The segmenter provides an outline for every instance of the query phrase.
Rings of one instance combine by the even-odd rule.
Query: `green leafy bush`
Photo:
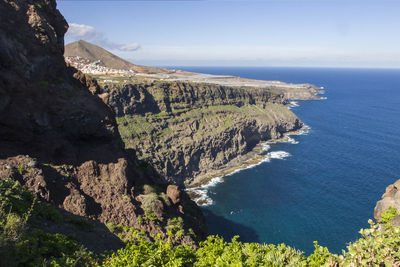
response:
[[[41,219],[44,219],[52,221],[56,223],[60,223],[63,221],[63,217],[60,212],[51,205],[47,203],[40,203],[35,209],[35,216],[36,216]]]
[[[209,236],[206,241],[200,243],[200,247],[196,253],[197,260],[194,266],[275,266],[302,266],[306,265],[306,259],[303,255],[303,253],[283,244],[277,245],[278,246],[254,243],[242,243],[237,240],[238,236],[234,237],[231,242],[225,242],[222,237],[214,236]]]
[[[6,217],[5,222],[2,226],[2,240],[4,240],[4,242],[14,242],[19,240],[21,236],[24,232],[26,228],[26,218],[22,217],[15,213],[9,213]]]
[[[18,182],[11,179],[0,179],[0,266],[65,266],[93,264],[97,262],[97,258],[91,253],[87,252],[85,248],[77,243],[73,238],[60,234],[52,234],[46,233],[41,230],[33,228],[32,223],[36,223],[43,219],[47,219],[58,222],[62,222],[62,217],[60,213],[49,204],[41,203],[36,200],[32,193]]]
[[[15,181],[10,179],[0,179],[0,266],[7,266],[182,266],[357,266],[398,266],[400,262],[400,228],[393,226],[390,222],[399,212],[394,208],[390,208],[382,213],[381,225],[375,224],[370,220],[370,229],[360,229],[361,238],[354,242],[349,244],[346,250],[339,255],[333,254],[325,247],[320,246],[315,242],[315,250],[308,258],[301,252],[284,244],[274,245],[238,242],[238,236],[227,242],[219,236],[209,236],[195,249],[187,241],[185,246],[178,244],[184,240],[183,218],[177,217],[169,220],[166,227],[167,233],[152,236],[153,243],[144,231],[121,225],[107,224],[110,230],[126,242],[126,247],[117,251],[102,255],[95,255],[88,251],[73,238],[64,235],[47,233],[32,227],[32,223],[45,219],[57,222],[62,222],[62,215],[49,204],[40,203],[33,197],[32,193]],[[94,226],[87,220],[70,216],[66,221],[88,229]],[[153,213],[146,212],[142,219],[148,222],[156,218]],[[155,192],[148,195],[157,199]]]
[[[155,193],[149,193],[151,194],[143,195],[143,199],[142,204],[141,206],[144,211],[148,213],[154,213],[156,208],[156,202],[158,199],[158,195]]]
[[[110,232],[114,233],[118,230],[118,226],[112,223],[113,222],[108,222],[107,221],[106,226],[110,231]]]
[[[27,232],[21,240],[15,244],[14,253],[10,255],[15,263],[25,266],[39,266],[48,261],[53,262],[60,262],[66,263],[66,260],[76,259],[74,256],[79,252],[89,256],[89,253],[73,239],[61,234],[49,234],[37,229],[32,229],[31,231]]]
[[[0,211],[3,215],[9,213],[14,213],[21,216],[21,215],[26,214],[28,210],[30,210],[35,201],[34,197],[30,191],[29,191],[18,182],[11,179],[0,179]],[[0,220],[0,224],[5,223]],[[4,216],[1,217],[4,219]]]
[[[343,252],[343,255],[338,256],[333,254],[333,261],[342,266],[397,266],[400,262],[400,228],[394,227],[390,224],[386,224],[381,228],[378,224],[374,224],[372,220],[369,219],[370,229],[361,229],[360,233],[363,237],[353,243],[350,243],[347,248],[347,252]]]
[[[162,241],[159,236],[155,242],[150,242],[144,238],[140,238],[133,242],[129,242],[125,248],[117,251],[110,256],[103,262],[103,266],[193,266],[196,260],[194,249],[188,246],[171,246],[168,242]]]
[[[382,212],[381,216],[380,223],[385,224],[389,222],[395,217],[399,215],[399,213],[396,207],[389,207],[388,209]]]
[[[317,241],[314,241],[314,247],[315,249],[313,253],[307,259],[308,266],[314,267],[318,267],[323,265],[327,262],[332,258],[332,256],[328,249],[325,247],[319,246]]]

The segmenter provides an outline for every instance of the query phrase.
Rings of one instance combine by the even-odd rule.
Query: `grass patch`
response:
[[[233,125],[233,124],[232,120],[230,116],[228,116],[225,118],[224,127],[225,128],[227,128]]]
[[[160,201],[158,199],[158,195],[155,193],[149,193],[151,194],[143,195],[143,199],[142,202],[141,207],[145,212],[150,213],[154,213],[156,208],[156,201]]]

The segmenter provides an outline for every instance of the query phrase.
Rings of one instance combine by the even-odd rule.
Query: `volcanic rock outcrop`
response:
[[[104,96],[97,94],[101,91],[94,80],[73,68],[66,66],[63,55],[64,49],[64,35],[68,27],[67,23],[57,9],[55,0],[0,0],[0,178],[11,177],[18,180],[33,190],[40,199],[47,201],[74,214],[85,216],[104,222],[133,226],[151,233],[162,233],[170,218],[179,216],[184,218],[186,230],[190,227],[200,236],[204,233],[204,220],[201,213],[192,201],[182,192],[179,201],[171,202],[167,195],[167,185],[160,183],[158,174],[148,165],[137,160],[134,151],[125,151],[112,110],[103,102]],[[156,215],[158,222],[150,220],[138,220],[139,216],[144,216],[151,213]],[[190,242],[191,237],[185,236],[182,242]]]
[[[386,189],[385,193],[382,196],[382,200],[378,201],[374,210],[374,217],[379,223],[381,216],[382,212],[390,208],[391,207],[395,207],[399,212],[400,210],[400,180],[398,180],[393,184],[389,185]],[[392,221],[393,225],[400,226],[400,215],[395,217]]]

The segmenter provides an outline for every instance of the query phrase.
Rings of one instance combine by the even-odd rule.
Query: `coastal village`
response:
[[[78,56],[66,56],[65,59],[66,63],[78,69],[84,73],[86,74],[99,75],[111,75],[132,76],[136,73],[132,70],[114,69],[106,67],[103,63],[99,60],[92,62],[88,59]]]

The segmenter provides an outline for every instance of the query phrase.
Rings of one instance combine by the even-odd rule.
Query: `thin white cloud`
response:
[[[87,25],[74,23],[70,23],[67,35],[77,39],[86,39],[90,40],[102,37],[102,34],[95,29],[94,27]]]
[[[140,45],[137,43],[130,43],[132,44],[128,44],[120,47],[119,50],[124,51],[135,51],[140,48]]]
[[[96,44],[104,48],[109,49],[117,50],[126,52],[130,52],[138,50],[141,46],[137,43],[125,44],[119,44],[109,40],[101,31],[96,30],[93,26],[82,24],[74,23],[70,23],[68,31],[67,30],[66,36],[74,40],[85,40]]]

